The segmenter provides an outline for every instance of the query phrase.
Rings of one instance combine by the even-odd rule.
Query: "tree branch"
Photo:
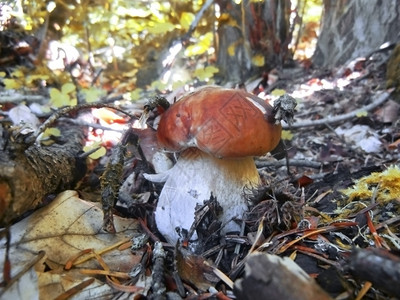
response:
[[[361,113],[370,111],[376,108],[385,102],[390,96],[394,89],[390,89],[386,91],[378,94],[373,101],[373,102],[359,109],[350,112],[345,114],[339,115],[333,117],[329,117],[317,120],[307,120],[293,123],[291,126],[287,125],[283,125],[283,129],[294,129],[306,127],[314,127],[323,125],[328,124],[333,124],[340,123],[347,120],[357,117],[357,115]]]

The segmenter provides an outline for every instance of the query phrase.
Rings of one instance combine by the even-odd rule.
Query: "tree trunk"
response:
[[[323,67],[330,67],[337,66],[357,57],[368,55],[372,51],[378,49],[384,42],[395,42],[400,40],[400,0],[371,0],[367,1],[363,0],[324,0],[324,12],[321,29],[321,33],[318,39],[316,50],[313,57],[313,62],[316,66]]]
[[[231,0],[220,0],[216,2],[219,6],[222,17],[217,30],[218,43],[217,52],[217,63],[223,82],[243,83],[251,76],[255,74],[258,75],[264,71],[269,71],[277,66],[281,66],[288,52],[288,45],[291,39],[289,21],[291,2],[290,0],[267,0],[260,2],[256,2],[243,0],[241,4],[237,4]],[[263,57],[263,63],[252,64],[252,58],[257,57]]]

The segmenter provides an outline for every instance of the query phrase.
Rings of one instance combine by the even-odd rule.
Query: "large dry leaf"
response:
[[[12,278],[38,257],[40,251],[44,251],[46,255],[35,265],[36,272],[32,272],[32,268],[11,287],[6,290],[0,287],[0,298],[18,299],[50,299],[55,297],[79,283],[88,278],[79,273],[79,268],[96,269],[102,269],[96,259],[91,259],[67,272],[63,268],[66,262],[86,248],[98,251],[135,236],[139,234],[137,222],[134,220],[115,217],[116,234],[102,232],[103,213],[98,207],[77,197],[77,193],[73,191],[64,191],[52,203],[45,207],[36,211],[31,215],[11,227],[11,246],[10,250],[11,272]],[[101,256],[112,271],[129,272],[133,266],[139,262],[141,256],[136,256],[128,249],[123,251],[114,250]],[[80,299],[108,294],[113,291],[99,279],[88,287],[77,297]],[[0,246],[0,271],[3,272],[6,239],[2,239]],[[26,285],[27,280],[30,284]]]

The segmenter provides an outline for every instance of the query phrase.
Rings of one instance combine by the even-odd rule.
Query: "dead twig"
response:
[[[258,168],[272,167],[277,168],[282,167],[287,165],[286,163],[286,159],[278,160],[265,160],[259,159],[255,161],[257,169]],[[289,160],[289,166],[296,167],[305,167],[309,168],[320,169],[323,163],[319,162],[304,160],[291,160],[293,159]]]
[[[73,296],[80,292],[85,288],[92,284],[95,280],[95,278],[91,278],[89,279],[84,281],[73,287],[57,297],[55,300],[64,300],[69,299]]]
[[[361,113],[370,111],[376,108],[385,102],[390,96],[394,89],[389,89],[389,90],[379,93],[371,103],[359,109],[350,112],[345,114],[339,115],[333,117],[329,117],[316,120],[308,120],[296,122],[290,125],[283,125],[283,129],[295,129],[299,128],[308,127],[324,126],[327,124],[333,124],[340,123],[347,120],[357,117],[357,115]]]
[[[164,270],[165,266],[164,265],[166,254],[164,250],[161,242],[157,242],[154,244],[153,257],[153,261],[154,267],[153,265],[152,280],[152,289],[153,293],[150,299],[157,300],[165,299],[166,287],[164,281]]]
[[[5,103],[9,102],[14,103],[18,103],[25,102],[30,104],[31,103],[43,103],[49,100],[45,97],[40,95],[33,95],[17,94],[13,94],[7,95],[2,93],[0,99],[0,103]]]

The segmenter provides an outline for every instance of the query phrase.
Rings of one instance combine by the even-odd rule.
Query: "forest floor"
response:
[[[259,88],[260,78],[246,84],[244,88],[265,98],[276,98],[282,90],[299,100],[294,121],[291,127],[285,125],[283,137],[286,153],[256,158],[256,164],[263,182],[262,186],[251,192],[252,206],[243,223],[243,232],[233,235],[219,236],[219,231],[210,229],[210,239],[200,254],[191,253],[181,245],[158,244],[162,237],[157,233],[152,216],[162,185],[154,185],[143,179],[143,173],[150,171],[148,164],[152,139],[146,139],[146,132],[136,132],[128,138],[127,155],[120,172],[106,182],[101,177],[107,169],[107,162],[117,147],[130,120],[123,114],[109,116],[103,111],[87,110],[74,120],[75,125],[85,127],[86,140],[101,140],[97,145],[106,147],[106,155],[88,162],[88,170],[74,191],[61,192],[50,204],[35,211],[10,227],[9,255],[5,230],[0,245],[0,262],[4,277],[0,292],[0,298],[17,295],[26,299],[27,295],[38,294],[42,297],[65,299],[75,294],[74,299],[94,298],[115,299],[135,298],[168,299],[254,299],[252,295],[271,295],[271,299],[395,299],[399,296],[400,259],[397,255],[400,249],[400,124],[399,117],[400,105],[393,91],[386,88],[386,69],[389,53],[377,52],[366,60],[360,59],[340,68],[327,70],[306,69],[299,66],[283,69],[270,76],[269,85]],[[115,184],[120,198],[113,213],[117,235],[102,232],[103,218],[99,203],[105,186]],[[112,103],[139,119],[146,101],[131,102],[121,101]],[[302,275],[285,261],[282,257],[289,257],[309,275]],[[4,121],[10,108],[20,104],[2,101]],[[267,261],[257,257],[256,253],[269,253]],[[183,91],[163,95],[170,100]],[[265,275],[259,269],[271,269],[275,273]],[[246,265],[252,255],[254,262]],[[282,278],[277,283],[270,278]],[[10,261],[11,269],[4,261]]]

